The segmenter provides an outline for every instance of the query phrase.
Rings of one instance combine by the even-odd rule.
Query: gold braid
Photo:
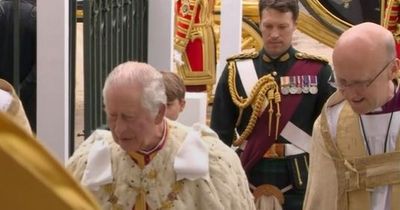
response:
[[[229,61],[228,66],[229,73],[228,76],[228,81],[229,91],[232,98],[233,102],[239,109],[239,116],[235,126],[238,126],[242,118],[243,110],[251,105],[252,107],[252,111],[250,119],[245,129],[242,133],[233,143],[234,146],[238,146],[242,144],[247,138],[253,130],[257,120],[263,110],[263,104],[269,105],[269,136],[271,128],[273,109],[273,105],[272,101],[275,101],[275,105],[277,110],[276,115],[276,126],[275,139],[277,138],[278,128],[280,116],[281,116],[280,111],[279,104],[281,100],[278,84],[276,82],[274,77],[270,74],[264,76],[259,79],[253,88],[250,95],[245,99],[238,94],[236,86],[236,75],[237,69],[234,61]]]

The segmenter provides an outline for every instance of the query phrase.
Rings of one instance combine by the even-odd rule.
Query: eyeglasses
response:
[[[368,88],[385,70],[396,58],[393,58],[382,68],[376,76],[369,80],[363,81],[359,81],[347,84],[336,81],[335,78],[334,74],[332,73],[328,81],[329,84],[333,87],[340,90],[343,90],[347,88],[352,88],[360,90],[364,90]]]

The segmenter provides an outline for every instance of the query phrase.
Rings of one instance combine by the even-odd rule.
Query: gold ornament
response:
[[[233,102],[239,109],[239,116],[236,125],[240,123],[244,109],[251,106],[253,110],[248,124],[243,132],[233,143],[234,146],[239,146],[245,141],[252,131],[255,125],[258,118],[263,110],[263,105],[268,104],[269,108],[268,113],[269,111],[268,135],[272,134],[271,133],[272,116],[274,112],[274,105],[276,108],[276,122],[275,139],[277,139],[278,133],[279,122],[281,114],[280,111],[280,107],[281,97],[279,91],[279,87],[274,78],[271,74],[266,75],[260,78],[252,90],[250,96],[245,99],[238,94],[236,86],[236,66],[234,61],[230,61],[228,65],[229,70],[228,79],[228,83],[229,89]],[[271,102],[275,102],[275,104]]]

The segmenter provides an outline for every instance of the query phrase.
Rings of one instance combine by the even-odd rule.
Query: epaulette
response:
[[[253,48],[251,49],[247,49],[242,51],[240,54],[232,56],[228,58],[227,59],[228,62],[234,60],[251,59],[258,57],[259,53]]]
[[[329,62],[326,58],[319,56],[317,56],[309,54],[302,52],[297,52],[295,55],[296,58],[301,60],[302,59],[307,59],[317,61],[324,63],[329,63]]]

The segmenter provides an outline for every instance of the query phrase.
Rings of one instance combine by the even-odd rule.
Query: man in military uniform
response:
[[[248,52],[229,58],[228,63],[219,81],[216,91],[211,119],[211,127],[227,145],[239,146],[242,164],[247,174],[255,196],[258,209],[281,209],[280,205],[286,210],[301,210],[303,202],[308,170],[308,150],[314,121],[318,116],[326,100],[334,90],[327,82],[332,72],[327,61],[317,56],[312,56],[295,50],[291,45],[293,34],[296,28],[296,22],[299,13],[298,0],[260,0],[259,4],[260,20],[260,28],[264,43],[263,49],[259,52]]]

